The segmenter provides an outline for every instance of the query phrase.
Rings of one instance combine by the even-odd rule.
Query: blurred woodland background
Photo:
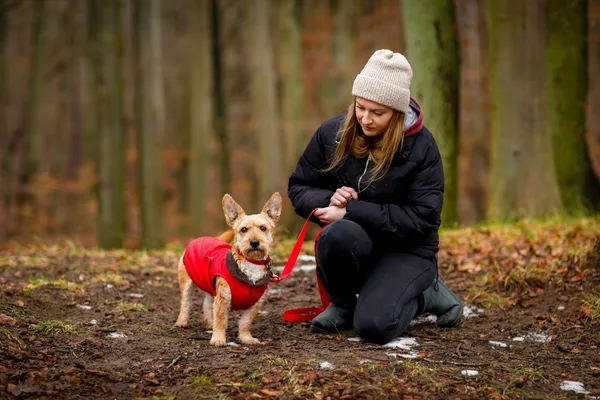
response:
[[[142,248],[162,247],[166,242],[219,232],[224,226],[220,200],[227,191],[249,212],[257,212],[273,191],[287,192],[287,179],[309,138],[324,120],[345,110],[352,101],[351,82],[375,49],[388,48],[406,55],[414,70],[412,94],[423,107],[425,124],[435,135],[443,154],[446,178],[443,226],[547,215],[579,215],[600,210],[600,0],[0,0],[0,243],[69,240],[88,246]],[[282,233],[295,234],[303,222],[285,202]]]

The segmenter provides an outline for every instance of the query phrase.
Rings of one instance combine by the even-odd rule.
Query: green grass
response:
[[[86,286],[85,284],[82,284],[68,281],[64,279],[53,280],[46,278],[39,278],[28,281],[28,282],[23,289],[24,294],[31,294],[35,291],[40,288],[47,287],[66,290],[70,292],[83,292]]]
[[[33,331],[37,333],[48,334],[56,334],[73,335],[77,335],[82,333],[82,331],[77,324],[72,322],[68,320],[53,320],[51,321],[42,321],[37,323],[33,329]]]
[[[114,306],[117,311],[127,312],[134,311],[149,311],[149,307],[146,305],[141,303],[125,302],[119,302],[114,305]]]

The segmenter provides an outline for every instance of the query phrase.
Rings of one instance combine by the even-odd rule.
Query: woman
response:
[[[313,220],[324,227],[316,246],[317,271],[332,304],[311,322],[311,331],[328,332],[352,328],[365,340],[376,343],[386,343],[402,334],[415,316],[428,312],[438,315],[438,326],[446,327],[457,326],[464,310],[461,301],[437,276],[438,229],[441,222],[444,182],[442,162],[434,137],[423,125],[423,113],[417,102],[410,97],[411,67],[405,57],[389,50],[377,50],[354,81],[352,91],[355,101],[346,114],[330,118],[316,132],[305,150],[289,180],[288,194],[297,214],[306,219],[314,209]]]

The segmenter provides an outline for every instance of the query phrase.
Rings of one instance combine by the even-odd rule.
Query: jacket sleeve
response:
[[[387,235],[391,235],[399,239],[417,239],[417,237],[425,237],[438,228],[441,222],[441,212],[443,203],[444,181],[444,174],[440,153],[434,141],[427,152],[423,162],[417,169],[408,188],[406,202],[402,204],[379,204],[357,200],[352,200],[347,204],[345,219],[354,221],[369,231]]]
[[[296,213],[303,218],[307,218],[310,213],[316,208],[328,207],[330,199],[334,192],[328,188],[325,174],[320,170],[326,167],[327,161],[322,140],[322,130],[320,127],[313,136],[299,160],[295,169],[289,178],[288,187],[288,195],[294,207]],[[319,223],[318,219],[313,217],[312,220]]]

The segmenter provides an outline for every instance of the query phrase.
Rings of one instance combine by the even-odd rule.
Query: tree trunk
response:
[[[124,135],[123,116],[122,47],[121,2],[117,0],[92,0],[90,6],[91,28],[92,64],[94,68],[94,94],[95,132],[98,138],[99,183],[98,192],[98,235],[97,244],[103,248],[116,248],[123,247],[125,230],[123,184],[125,166],[124,159]]]
[[[135,55],[136,105],[137,132],[139,151],[139,176],[140,188],[139,192],[141,224],[140,239],[140,246],[147,249],[164,247],[165,242],[164,221],[163,186],[163,173],[162,152],[165,127],[161,39],[161,0],[136,0],[134,4],[134,28],[136,56]]]
[[[442,221],[447,226],[456,222],[457,210],[457,162],[459,57],[455,27],[456,27],[453,0],[404,0],[403,5],[404,24],[406,31],[407,57],[413,68],[412,95],[422,106],[425,114],[425,124],[435,137],[441,152],[444,167],[445,179],[444,205],[442,213]]]
[[[459,107],[458,194],[458,219],[461,224],[470,224],[486,220],[486,215],[489,174],[489,90],[487,76],[487,50],[484,0],[458,0],[456,4],[457,8],[457,20],[460,48],[460,74]]]
[[[8,188],[8,166],[6,162],[8,155],[7,149],[9,136],[8,116],[7,105],[9,104],[8,91],[8,72],[6,52],[7,48],[8,19],[6,14],[5,5],[6,0],[0,0],[0,104],[6,105],[0,108],[0,187]],[[9,190],[3,190],[3,194],[0,197],[0,241],[6,240],[8,233],[8,216],[9,198],[8,194]]]
[[[249,36],[240,23],[243,19],[242,9],[252,7],[254,2],[242,2],[234,0],[220,0],[219,5],[219,41],[221,52],[221,69],[224,111],[225,115],[225,131],[228,142],[227,148],[230,171],[230,183],[229,192],[235,200],[247,210],[254,209],[258,202],[258,188],[259,184],[256,172],[258,161],[258,138],[250,133],[253,129],[250,124],[252,110],[248,85],[249,77],[248,72],[250,61],[245,51],[244,36]]]
[[[553,160],[551,138],[546,128],[545,51],[546,29],[541,1],[497,0],[487,2],[486,8],[489,33],[491,121],[492,147],[489,217],[493,220],[524,216],[539,216],[558,211],[562,209]]]
[[[257,207],[262,201],[263,205],[274,192],[286,193],[286,184],[284,176],[284,162],[282,154],[281,136],[278,130],[278,114],[276,96],[276,83],[275,64],[273,59],[269,18],[268,0],[254,0],[250,2],[244,2],[244,14],[245,46],[247,50],[250,84],[250,92],[252,115],[248,132],[252,136],[258,139],[259,148],[257,155],[259,166],[259,197]]]
[[[295,0],[278,0],[277,5],[278,49],[278,73],[280,81],[280,90],[281,118],[280,124],[284,142],[285,173],[289,174],[293,171],[306,143],[304,136],[304,101],[302,81],[302,57],[301,34],[299,20],[299,3]],[[283,195],[284,200],[283,211],[283,222],[286,228],[291,232],[295,231],[301,221],[296,217],[287,195]]]
[[[189,231],[190,235],[198,235],[209,230],[214,222],[207,224],[208,215],[207,210],[207,199],[211,207],[220,204],[217,194],[220,188],[217,177],[218,169],[213,159],[217,151],[215,132],[213,96],[214,90],[214,79],[212,53],[211,0],[193,0],[188,11],[190,32],[189,43],[189,68],[190,90],[189,157],[187,179],[187,190],[188,196],[187,211],[191,224]]]
[[[330,45],[332,54],[331,63],[323,89],[322,95],[325,100],[325,107],[328,117],[345,112],[353,101],[352,94],[352,84],[361,67],[357,64],[358,41],[358,18],[360,5],[357,1],[333,0],[333,37]]]
[[[548,127],[554,149],[554,160],[559,188],[564,206],[571,214],[578,214],[596,205],[597,199],[590,198],[589,188],[597,185],[589,159],[585,139],[586,119],[585,110],[588,85],[587,76],[587,54],[586,5],[583,1],[567,2],[559,0],[548,0],[548,94],[549,104]]]
[[[600,113],[597,112],[600,110],[600,0],[588,0],[588,72],[589,82],[587,102],[587,142],[589,147],[589,151],[596,178],[600,177]]]

